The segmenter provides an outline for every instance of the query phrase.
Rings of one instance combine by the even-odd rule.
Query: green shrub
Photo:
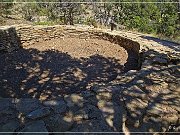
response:
[[[91,17],[87,18],[87,20],[85,22],[86,25],[93,25],[96,29],[98,27],[98,23],[97,22],[94,18]]]

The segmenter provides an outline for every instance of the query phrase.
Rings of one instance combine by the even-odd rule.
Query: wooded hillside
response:
[[[140,32],[149,33],[170,38],[176,38],[180,37],[179,31],[180,21],[180,13],[178,16],[178,12],[180,12],[180,4],[179,0],[145,0],[147,1],[141,0],[95,0],[30,0],[1,0],[0,9],[1,7],[0,14],[1,24],[5,23],[5,18],[12,15],[18,16],[21,18],[34,23],[35,24],[47,25],[60,24],[71,24],[69,25],[78,24],[83,24],[92,25],[96,27],[100,26],[104,26],[108,27],[111,18],[113,18],[115,22],[123,28],[140,31]]]

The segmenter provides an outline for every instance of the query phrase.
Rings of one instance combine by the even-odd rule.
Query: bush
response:
[[[165,36],[173,37],[172,36],[174,35],[175,31],[175,27],[171,26],[168,26],[165,32]]]
[[[85,23],[87,25],[93,25],[96,29],[98,26],[98,24],[94,18],[90,17],[88,18],[87,19]]]

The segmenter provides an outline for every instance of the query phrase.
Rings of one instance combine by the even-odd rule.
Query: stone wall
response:
[[[179,52],[166,54],[159,51],[157,46],[144,52],[143,56],[141,71],[131,70],[119,76],[114,80],[105,85],[100,84],[92,86],[90,91],[82,91],[76,94],[74,93],[68,95],[64,94],[60,97],[56,99],[41,102],[36,99],[14,99],[0,98],[0,132],[13,132],[16,134],[24,132],[44,132],[44,134],[48,134],[48,132],[109,132],[125,132],[130,135],[130,132],[155,132],[163,132],[169,134],[173,132],[177,133],[180,132],[180,104],[179,100],[180,82],[180,56]],[[78,37],[81,38],[103,38],[117,43],[127,49],[135,52],[139,52],[139,43],[133,41],[129,39],[103,31],[104,30],[89,28],[80,28],[69,26],[38,27],[32,26],[17,26],[19,27],[0,28],[0,51],[10,51],[19,48],[21,44],[22,47],[44,40],[49,40],[53,38]]]
[[[14,27],[7,27],[9,28],[5,27],[1,27],[0,30],[0,51],[7,51],[9,52],[16,49],[20,47],[20,41],[17,35],[16,31]]]
[[[70,26],[64,25],[66,26],[61,25],[49,26],[42,26],[22,25],[18,25],[16,26],[0,27],[0,51],[4,50],[9,52],[20,47],[21,46],[23,47],[28,46],[37,42],[39,42],[53,39],[54,38],[63,38],[70,37],[86,39],[87,38],[98,38],[108,40],[112,42],[116,43],[128,50],[134,51],[138,54],[140,47],[139,43],[126,38],[122,37],[119,35],[115,35],[111,33],[109,33],[105,30],[100,29],[96,29],[92,27],[84,26]]]

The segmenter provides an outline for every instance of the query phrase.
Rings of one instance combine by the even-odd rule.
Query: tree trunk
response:
[[[69,21],[70,25],[74,25],[73,20],[73,14],[72,9],[70,9],[69,14]]]
[[[178,13],[179,17],[179,24],[180,22],[180,0],[179,1],[178,5],[179,9]]]
[[[64,17],[64,24],[67,25],[66,12],[65,10],[64,14],[63,19]]]

